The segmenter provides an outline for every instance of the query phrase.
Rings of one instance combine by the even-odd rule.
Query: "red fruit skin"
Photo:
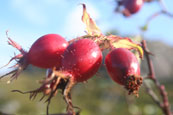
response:
[[[132,14],[133,14],[139,11],[141,8],[143,4],[143,0],[124,0],[123,3],[125,8]]]
[[[91,40],[87,39],[82,39],[77,41],[76,41],[68,46],[63,55],[64,58],[62,58],[62,70],[67,72],[71,74],[73,78],[74,81],[81,82],[85,81],[92,77],[98,70],[102,62],[102,53],[99,47],[96,43]]]
[[[68,43],[64,38],[59,35],[55,34],[48,34],[41,37],[36,41],[35,42],[31,47],[27,55],[27,57],[28,63],[29,63],[35,66],[42,68],[51,68],[55,66],[59,67],[60,66],[61,56],[64,52],[64,51],[68,45]]]
[[[134,75],[136,76],[140,76],[140,67],[137,59],[135,55],[127,49],[123,48],[116,48],[118,49],[113,49],[112,51],[108,53],[105,59],[106,68],[111,78],[116,82],[121,85],[125,85],[125,82],[128,76]]]

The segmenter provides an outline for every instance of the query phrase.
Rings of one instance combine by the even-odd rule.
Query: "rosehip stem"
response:
[[[147,78],[153,81],[156,86],[158,89],[162,98],[162,102],[161,103],[157,96],[152,89],[153,88],[150,88],[144,81],[144,85],[148,93],[152,98],[155,103],[162,109],[163,113],[165,113],[165,115],[172,115],[172,113],[170,109],[170,106],[167,93],[165,89],[165,86],[160,84],[160,82],[156,79],[155,74],[154,68],[153,65],[152,60],[151,60],[148,52],[149,52],[147,47],[146,42],[144,39],[142,42],[143,49],[145,54],[145,56],[147,60],[149,71],[148,77]]]
[[[73,108],[74,108],[73,103],[72,105],[71,93],[70,95],[71,90],[74,86],[76,83],[75,81],[74,81],[70,78],[68,83],[66,87],[65,88],[64,93],[63,91],[64,98],[67,104],[67,112],[69,113],[73,113],[71,114],[76,115]]]
[[[57,87],[60,82],[61,78],[59,76],[56,81],[56,86],[53,90],[48,98],[45,102],[49,102],[47,104],[47,110],[46,111],[47,115],[49,115],[49,107],[51,100],[58,88],[59,87]]]

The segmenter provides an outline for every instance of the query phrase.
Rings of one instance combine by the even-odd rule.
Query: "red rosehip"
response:
[[[68,43],[64,38],[59,35],[55,34],[48,34],[39,38],[31,47],[27,55],[28,61],[31,64],[38,67],[43,68],[50,68],[56,66],[60,66],[60,64],[61,56],[68,45]]]
[[[48,34],[41,37],[36,41],[34,43],[31,47],[29,51],[29,52],[24,51],[22,47],[18,44],[9,38],[9,44],[16,48],[17,49],[22,53],[12,58],[9,63],[13,60],[17,60],[18,63],[13,67],[17,67],[16,69],[11,72],[8,73],[2,76],[5,76],[9,74],[13,73],[12,78],[12,80],[18,76],[29,64],[31,64],[38,67],[43,68],[52,68],[56,66],[58,68],[60,67],[61,57],[61,56],[64,52],[64,51],[68,45],[68,43],[64,38],[57,34]]]
[[[62,90],[64,98],[68,106],[67,109],[68,113],[76,114],[75,113],[73,107],[74,109],[74,107],[72,103],[71,96],[70,92],[72,88],[75,84],[79,82],[83,82],[87,80],[93,76],[98,70],[102,62],[102,53],[99,46],[93,41],[89,39],[81,39],[73,42],[67,47],[62,56],[61,64],[61,68],[57,70],[53,70],[54,75],[58,77],[56,78],[59,80],[65,81],[61,84],[60,81],[58,85],[57,83],[57,87],[60,87]]]
[[[127,15],[133,14],[139,11],[141,8],[143,4],[143,0],[125,0],[123,1],[123,5],[125,8],[124,15],[129,16]]]
[[[102,62],[102,53],[99,47],[96,43],[91,40],[87,39],[82,39],[77,41],[76,41],[68,46],[63,55],[62,56],[62,70],[71,74],[73,78],[74,81],[81,82],[85,81],[92,77],[98,70]]]
[[[130,95],[132,93],[138,94],[137,93],[138,89],[139,91],[139,86],[140,86],[142,82],[142,78],[140,76],[140,67],[137,59],[135,55],[127,49],[123,48],[116,48],[118,49],[113,49],[112,51],[108,53],[105,59],[106,68],[111,78],[117,83],[121,85],[124,85],[127,90],[129,90]]]

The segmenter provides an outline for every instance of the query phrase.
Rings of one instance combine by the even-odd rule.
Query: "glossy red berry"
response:
[[[137,59],[135,55],[127,49],[123,48],[116,48],[118,49],[113,49],[112,51],[108,53],[105,59],[106,68],[111,78],[117,83],[121,85],[124,85],[129,91],[129,93],[136,93],[136,92],[139,88],[142,82],[142,78],[140,76],[140,67]]]
[[[130,14],[133,14],[137,12],[141,9],[142,6],[144,1],[142,0],[124,0],[123,2],[123,6],[124,6],[126,11]],[[125,15],[126,15],[126,14],[125,13]]]
[[[60,64],[61,56],[68,45],[68,43],[64,38],[59,35],[55,34],[48,34],[39,38],[31,47],[27,55],[28,60],[28,64],[29,63],[35,66],[42,68],[50,68],[56,66],[60,66]]]
[[[66,48],[68,45],[68,43],[64,38],[57,34],[48,34],[41,37],[36,41],[34,43],[31,47],[29,51],[29,52],[24,51],[22,47],[18,44],[9,38],[9,39],[8,43],[17,49],[22,53],[18,55],[14,57],[13,57],[7,65],[13,60],[17,60],[17,64],[13,66],[17,68],[11,72],[8,73],[2,76],[5,76],[9,74],[13,73],[12,76],[12,80],[16,78],[29,64],[31,64],[40,68],[51,68],[55,67],[59,68],[62,56],[61,56],[64,52]]]
[[[71,74],[72,74],[73,80],[78,82],[82,82],[87,80],[93,76],[98,70],[102,62],[102,53],[99,47],[96,43],[91,40],[87,39],[83,39],[76,41],[69,45],[65,51],[63,55],[62,62],[62,70],[67,72]]]

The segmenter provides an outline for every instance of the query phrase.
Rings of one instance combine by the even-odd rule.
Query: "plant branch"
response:
[[[168,11],[166,6],[163,0],[158,0],[159,2],[159,3],[164,11]]]
[[[172,14],[167,11],[163,9],[163,10],[157,12],[153,14],[149,17],[148,18],[146,22],[146,26],[147,25],[154,19],[158,16],[162,14],[167,16],[171,18],[173,18],[173,14]]]
[[[159,101],[159,99],[157,99],[157,96],[151,88],[145,83],[144,84],[145,87],[148,93],[152,98],[155,103],[162,109],[163,113],[165,113],[165,115],[172,115],[170,108],[170,106],[167,93],[165,89],[165,86],[160,84],[160,82],[156,79],[155,74],[155,73],[152,61],[151,60],[149,54],[150,56],[150,54],[147,47],[146,42],[144,39],[142,42],[143,49],[145,54],[145,56],[147,60],[149,71],[149,73],[147,77],[148,79],[152,80],[158,89],[160,93],[162,100],[162,102]]]
[[[162,105],[157,95],[156,94],[146,82],[145,80],[143,83],[143,84],[146,89],[146,90],[151,97],[153,101],[154,100],[155,103],[161,108],[162,108]]]

